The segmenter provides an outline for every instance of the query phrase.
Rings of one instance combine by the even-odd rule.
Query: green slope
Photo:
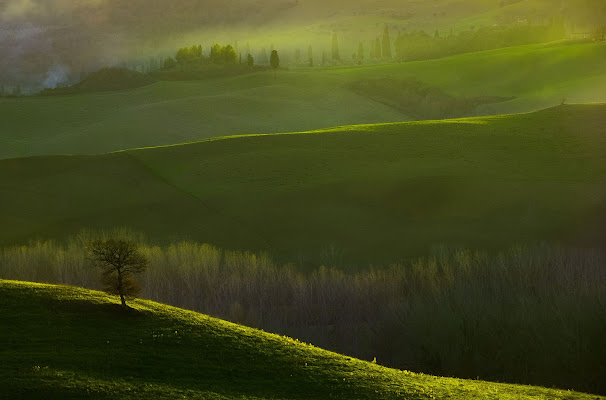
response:
[[[285,73],[275,80],[273,74],[268,72],[206,81],[174,82],[161,82],[144,88],[108,93],[16,99],[0,99],[0,119],[4,121],[0,134],[0,158],[53,154],[92,154],[142,146],[165,145],[217,136],[244,133],[265,133],[314,129],[337,125],[407,120],[407,116],[396,110],[355,94],[324,73],[306,74]]]
[[[526,114],[454,120],[355,126],[306,133],[232,137],[183,145],[136,150],[93,156],[50,156],[0,161],[0,244],[17,243],[33,238],[60,238],[86,228],[125,226],[147,233],[153,240],[166,241],[179,236],[229,249],[265,250],[284,260],[315,264],[327,248],[337,250],[348,264],[386,263],[428,252],[431,247],[442,244],[482,248],[504,248],[513,244],[545,240],[578,245],[604,245],[606,213],[606,104],[562,106]]]
[[[404,121],[414,114],[374,101],[383,94],[377,93],[362,96],[354,93],[351,86],[369,79],[400,79],[413,78],[457,96],[515,98],[510,101],[481,106],[477,113],[484,115],[528,111],[558,105],[564,97],[573,103],[606,101],[606,74],[603,69],[606,58],[606,44],[571,44],[567,45],[532,45],[456,56],[438,60],[351,68],[304,68],[281,72],[276,80],[270,72],[196,82],[162,82],[143,88],[118,92],[42,98],[0,99],[0,158],[55,154],[92,154],[136,147],[165,145],[223,135],[301,131],[341,125]]]
[[[434,377],[390,369],[309,346],[290,339],[247,328],[195,313],[143,300],[132,302],[135,310],[126,313],[121,310],[116,299],[101,293],[72,287],[45,285],[0,280],[0,341],[7,345],[0,347],[0,398],[55,399],[106,398],[111,399],[188,398],[221,399],[447,399],[596,399],[600,397],[560,390]]]
[[[481,107],[477,113],[484,115],[529,111],[554,106],[560,103],[563,98],[572,103],[605,102],[606,78],[604,67],[606,60],[606,44],[569,44],[565,43],[557,43],[521,46],[459,55],[436,60],[414,62],[348,70],[351,79],[370,79],[376,77],[391,77],[408,76],[416,78],[428,84],[442,89],[451,94],[465,97],[486,96],[515,97],[510,101]]]

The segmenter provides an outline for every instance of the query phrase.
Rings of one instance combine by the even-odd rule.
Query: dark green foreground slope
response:
[[[62,399],[101,398],[114,399],[189,398],[218,399],[447,399],[595,399],[599,397],[557,390],[435,377],[394,370],[325,351],[293,340],[236,325],[195,313],[147,301],[133,301],[134,310],[125,314],[116,300],[101,293],[70,287],[43,285],[0,280],[0,361],[0,399]]]

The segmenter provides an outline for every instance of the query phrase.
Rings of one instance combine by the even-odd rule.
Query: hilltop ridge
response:
[[[287,338],[244,327],[199,314],[143,300],[131,301],[134,312],[122,313],[117,299],[98,292],[73,287],[46,285],[0,280],[0,325],[11,329],[0,329],[0,340],[11,345],[0,349],[0,397],[37,399],[94,398],[128,399],[169,398],[239,399],[321,399],[336,398],[359,399],[542,399],[597,399],[601,397],[553,389],[436,377],[391,369],[330,352]]]
[[[325,246],[335,247],[347,265],[389,264],[405,258],[423,255],[437,243],[466,248],[490,249],[541,241],[587,246],[603,246],[606,155],[606,104],[560,106],[531,113],[449,120],[347,126],[304,133],[232,137],[187,144],[86,156],[48,156],[0,160],[0,192],[12,194],[0,198],[0,221],[11,229],[0,232],[0,244],[19,244],[51,237],[59,241],[83,228],[104,229],[127,226],[161,242],[169,237],[186,238],[228,249],[270,252],[281,261],[316,265]]]

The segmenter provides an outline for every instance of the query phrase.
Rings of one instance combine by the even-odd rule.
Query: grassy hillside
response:
[[[514,24],[525,19],[533,24],[544,24],[552,17],[565,16],[568,23],[582,29],[605,20],[602,0],[574,0],[558,2],[555,7],[549,0],[435,0],[430,2],[419,0],[341,1],[299,0],[231,0],[228,5],[219,0],[180,0],[177,5],[141,0],[132,0],[126,6],[115,0],[77,1],[54,0],[44,3],[24,2],[16,0],[5,0],[0,6],[0,51],[4,84],[39,87],[59,83],[70,75],[73,80],[81,69],[95,69],[117,60],[138,61],[183,45],[183,41],[202,44],[207,49],[213,41],[250,43],[257,51],[273,42],[282,49],[306,48],[310,44],[317,48],[330,48],[330,34],[334,31],[341,33],[343,54],[356,47],[359,39],[370,43],[387,23],[394,31],[423,29],[431,33],[438,29],[445,33],[496,24]],[[47,80],[47,72],[58,65],[66,67],[57,79]],[[21,32],[17,40],[11,39],[15,32]]]
[[[195,313],[147,301],[134,301],[132,312],[123,312],[115,299],[101,293],[70,287],[33,284],[0,280],[0,294],[3,300],[0,304],[0,340],[11,345],[0,348],[0,397],[37,399],[98,398],[126,399],[173,398],[237,399],[317,399],[336,398],[359,399],[487,399],[596,399],[600,397],[558,390],[435,377],[394,370],[329,352],[285,338],[236,325]]]
[[[0,99],[0,118],[7,122],[0,131],[0,137],[5,144],[0,148],[0,158],[48,154],[90,154],[143,146],[165,145],[217,136],[244,133],[264,133],[313,129],[336,125],[407,120],[407,116],[389,107],[359,96],[336,84],[335,79],[325,74],[282,74],[275,80],[273,74],[268,72],[209,81],[175,82],[162,82],[136,90],[49,98]]]
[[[140,249],[150,261],[150,267],[138,278],[143,287],[142,297],[218,317],[248,326],[297,338],[329,350],[368,360],[376,357],[384,366],[443,376],[563,388],[606,395],[606,349],[604,342],[606,325],[606,251],[548,246],[518,247],[494,254],[472,251],[437,248],[431,256],[387,267],[366,267],[357,271],[320,267],[306,273],[286,265],[279,265],[264,254],[228,252],[206,245],[181,242],[166,247],[141,244]],[[86,238],[81,236],[65,247],[53,241],[0,249],[0,279],[73,285],[93,289],[100,288],[99,270],[92,268],[87,260]]]
[[[181,82],[163,82],[133,90],[46,98],[0,99],[0,158],[55,154],[91,154],[137,147],[165,145],[223,135],[301,131],[341,125],[405,121],[417,115],[416,110],[407,110],[405,105],[423,102],[416,98],[394,104],[393,94],[380,90],[360,94],[355,88],[377,78],[389,83],[413,78],[461,99],[498,97],[513,100],[483,105],[475,112],[482,115],[529,111],[560,104],[563,98],[575,103],[606,101],[606,77],[603,66],[606,61],[606,44],[575,44],[571,45],[532,45],[456,56],[438,60],[351,68],[305,68],[281,72],[276,79],[268,72],[203,81]],[[430,101],[429,108],[438,108],[440,104],[433,105]]]
[[[529,111],[553,106],[559,104],[563,98],[572,103],[601,102],[605,101],[606,76],[603,66],[606,61],[606,44],[572,44],[564,42],[558,43],[521,46],[459,55],[441,59],[353,69],[346,72],[352,81],[373,79],[378,77],[395,79],[405,77],[412,77],[457,96],[470,97],[500,96],[505,98],[514,97],[511,101],[497,103],[484,106],[477,110],[478,114],[485,115]]]
[[[315,264],[323,251],[336,252],[345,262],[358,264],[385,263],[425,253],[433,246],[443,244],[475,248],[503,248],[515,243],[543,240],[593,246],[604,245],[606,188],[606,104],[562,106],[528,114],[454,120],[354,126],[305,133],[233,137],[183,145],[127,151],[95,156],[63,156],[0,160],[0,192],[10,194],[0,197],[0,243],[24,242],[33,237],[60,238],[84,228],[126,226],[148,234],[154,240],[184,237],[230,249],[266,250],[283,260]]]

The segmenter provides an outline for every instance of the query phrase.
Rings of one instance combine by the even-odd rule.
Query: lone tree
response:
[[[122,307],[127,309],[126,300],[135,298],[139,295],[141,288],[132,275],[146,270],[149,264],[148,260],[138,249],[136,244],[132,240],[116,239],[106,239],[104,240],[94,240],[90,242],[88,247],[89,255],[89,259],[93,265],[102,269],[102,278],[103,290],[109,294],[118,295],[120,296]]]
[[[273,69],[274,69],[275,77],[277,77],[277,69],[279,68],[280,64],[280,62],[278,54],[276,50],[272,50],[272,52],[270,58],[270,64]]]

